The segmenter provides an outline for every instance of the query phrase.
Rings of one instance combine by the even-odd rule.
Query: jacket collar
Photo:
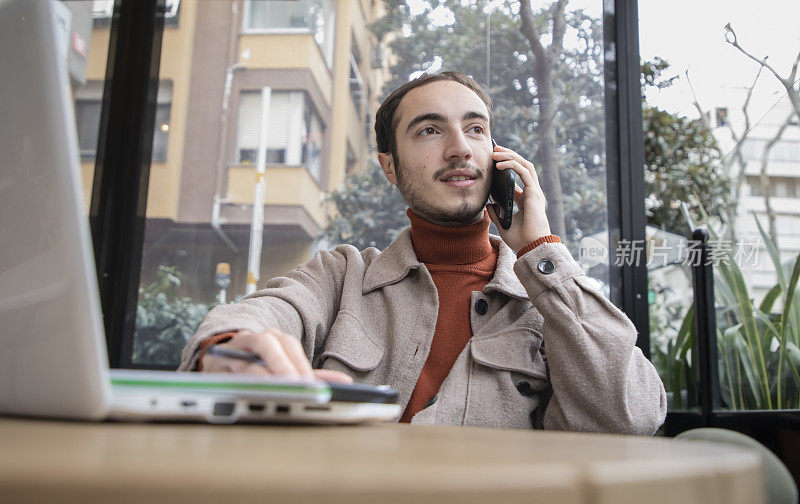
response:
[[[498,236],[490,235],[490,240],[493,246],[498,243],[499,251],[495,273],[493,277],[481,291],[486,294],[492,291],[496,291],[513,298],[528,300],[527,292],[514,272],[513,267],[517,259],[516,253]]]
[[[423,264],[418,259],[413,249],[410,228],[407,228],[382,252],[373,260],[366,270],[362,287],[362,293],[366,294],[372,291],[400,281],[407,276],[412,269],[419,269]],[[517,299],[529,299],[526,292],[513,270],[513,266],[517,258],[513,250],[504,243],[500,237],[490,234],[489,239],[493,246],[497,245],[499,249],[497,264],[494,276],[483,289],[483,293],[487,294],[492,291],[496,291]]]

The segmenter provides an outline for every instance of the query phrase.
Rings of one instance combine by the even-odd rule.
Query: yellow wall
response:
[[[171,109],[169,143],[167,151],[167,161],[163,163],[153,162],[151,167],[147,205],[147,218],[177,219],[183,161],[189,102],[190,79],[197,11],[197,2],[182,2],[178,28],[165,27],[161,59],[160,80],[172,80],[172,104]]]
[[[323,226],[326,221],[326,217],[321,206],[323,195],[321,188],[304,167],[275,165],[267,167],[265,176],[266,182],[265,205],[302,205],[319,226]],[[233,203],[246,204],[253,204],[256,176],[255,166],[231,166],[228,170],[228,191],[225,199]]]
[[[334,67],[337,71],[336,79],[333,89],[332,121],[328,129],[331,137],[330,173],[327,190],[335,188],[343,183],[346,169],[346,143],[348,123],[348,108],[352,107],[349,88],[349,65],[351,38],[352,34],[351,19],[352,15],[357,12],[358,7],[356,3],[351,1],[342,1],[337,3],[337,9],[335,22],[334,61]]]
[[[314,77],[328,105],[331,104],[332,78],[319,48],[311,33],[290,34],[262,34],[244,35],[240,38],[239,57],[239,63],[249,68],[284,69],[296,68],[309,69]]]
[[[147,217],[176,219],[180,193],[180,181],[183,164],[183,156],[189,96],[189,88],[192,58],[192,47],[196,24],[197,2],[183,2],[178,27],[165,27],[161,59],[160,80],[172,80],[172,99],[170,119],[170,129],[166,162],[155,162],[151,164],[147,208]],[[105,80],[106,64],[109,40],[109,27],[93,29],[91,40],[87,68],[87,80]],[[92,160],[81,163],[86,208],[88,208],[91,195],[95,162]]]
[[[359,169],[365,166],[371,146],[363,136],[364,127],[350,96],[349,62],[353,32],[363,58],[361,72],[374,97],[378,93],[370,64],[370,38],[365,25],[377,13],[368,0],[337,1],[333,64],[337,72],[334,76],[326,65],[320,49],[310,33],[284,34],[249,34],[240,36],[239,62],[251,68],[310,68],[325,100],[332,106],[331,122],[327,126],[330,142],[328,190],[341,186],[344,180],[346,167],[346,147],[348,139],[359,161]],[[147,218],[177,219],[182,169],[193,170],[191,166],[184,167],[183,157],[187,124],[193,44],[197,19],[198,2],[182,2],[178,27],[165,27],[162,50],[160,79],[172,81],[172,97],[169,140],[166,162],[154,162],[151,166],[147,207]],[[267,204],[302,204],[321,226],[326,220],[322,200],[322,189],[305,169],[296,167],[268,167]],[[109,28],[93,29],[87,69],[87,79],[104,81],[109,39]],[[228,174],[229,199],[236,202],[252,202],[253,167],[231,167]],[[82,176],[87,209],[89,204],[94,171],[94,161],[82,162]],[[226,35],[220,34],[221,44]]]

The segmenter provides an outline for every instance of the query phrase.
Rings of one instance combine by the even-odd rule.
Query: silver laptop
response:
[[[55,33],[62,11],[55,0],[0,0],[0,221],[0,414],[86,419],[194,420],[227,423],[239,421],[262,422],[347,423],[398,418],[400,411],[395,390],[365,386],[340,387],[321,382],[238,375],[127,370],[109,370],[87,219],[82,210],[83,201],[74,114],[64,55],[58,48]]]

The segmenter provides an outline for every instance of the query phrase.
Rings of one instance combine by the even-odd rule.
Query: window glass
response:
[[[75,115],[81,159],[81,170],[85,207],[88,213],[94,175],[94,161],[98,138],[99,121],[108,48],[109,27],[97,25],[95,11],[91,2],[71,1],[58,2],[57,12],[68,21],[65,25],[66,29],[60,34],[65,52],[75,110]]]
[[[86,162],[93,162],[96,157],[99,126],[103,89],[103,81],[91,80],[75,89],[75,106],[77,126],[81,157]],[[161,82],[159,86],[153,145],[153,161],[161,162],[166,161],[169,133],[169,124],[171,104],[171,82]]]
[[[253,32],[264,31],[289,31],[310,32],[322,51],[329,67],[332,63],[333,48],[334,20],[335,12],[330,0],[247,0],[245,7],[245,14],[243,19],[245,31]]]
[[[243,298],[251,280],[257,287],[309,260],[316,251],[344,243],[385,248],[408,223],[405,202],[388,185],[378,165],[372,117],[383,98],[396,87],[423,72],[451,69],[469,74],[490,90],[494,103],[496,141],[519,152],[538,167],[552,213],[551,226],[600,288],[609,291],[609,267],[605,151],[602,2],[598,0],[577,1],[561,11],[561,2],[533,2],[532,12],[524,14],[539,31],[544,50],[553,42],[552,18],[565,34],[553,47],[555,67],[538,75],[532,49],[521,28],[520,2],[409,2],[242,1],[180,1],[180,22],[165,29],[159,79],[171,83],[168,156],[151,167],[136,330],[127,365],[175,367],[182,347],[211,307]],[[269,121],[262,125],[262,88],[269,88]],[[255,244],[251,238],[252,223],[263,219],[263,239]],[[266,128],[265,166],[258,167],[261,132]],[[263,182],[264,206],[254,207],[259,180]],[[258,257],[256,270],[247,271],[251,251]]]
[[[668,5],[656,2],[639,2],[640,37],[643,77],[648,226],[648,234],[669,233],[680,254],[667,266],[648,264],[651,296],[651,345],[654,360],[667,388],[670,410],[690,409],[697,405],[696,360],[691,333],[691,265],[697,262],[686,239],[693,225],[710,228],[715,283],[719,390],[723,410],[795,408],[800,406],[798,347],[800,343],[800,319],[785,304],[796,288],[790,282],[800,249],[797,231],[800,227],[800,127],[800,99],[794,66],[800,57],[796,21],[800,15],[800,4],[793,0],[769,0],[755,4],[737,1],[723,4],[679,0]],[[675,37],[674,26],[682,26],[680,37]]]

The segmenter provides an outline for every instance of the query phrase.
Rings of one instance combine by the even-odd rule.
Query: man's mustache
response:
[[[476,179],[482,179],[484,176],[484,171],[471,164],[467,162],[451,162],[448,166],[440,169],[436,171],[433,175],[434,180],[438,180],[445,174],[449,171],[459,169],[467,169],[471,171]]]

